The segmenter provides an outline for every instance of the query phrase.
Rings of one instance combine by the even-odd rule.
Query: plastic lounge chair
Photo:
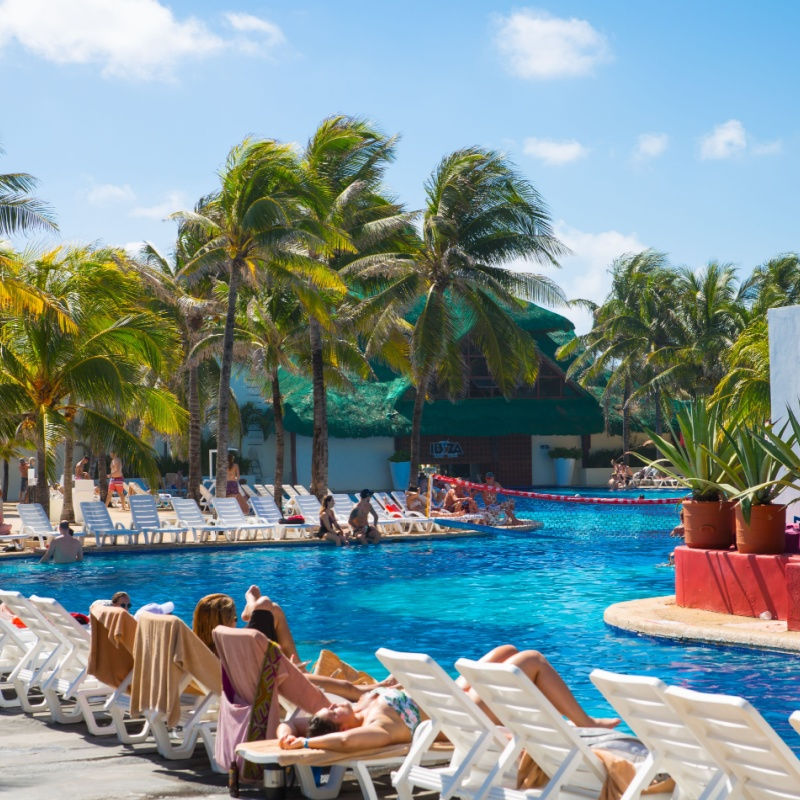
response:
[[[282,487],[283,491],[287,498],[291,499],[295,498],[299,494],[309,494],[306,492],[298,492],[295,488],[288,484],[284,484]]]
[[[383,508],[374,495],[370,500],[372,507],[378,516],[378,527],[387,532],[404,533],[408,533],[416,531],[429,532],[430,526],[429,521],[421,521],[426,518],[417,516],[406,516],[401,512],[390,512]]]
[[[7,533],[5,534],[0,534],[0,545],[5,543],[18,550],[24,550],[24,541],[30,537],[27,533]]]
[[[409,524],[409,532],[421,532],[428,533],[432,531],[435,526],[434,522],[421,512],[409,510],[406,505],[404,495],[400,493],[382,493],[376,495],[385,508],[387,504],[398,507],[403,518],[410,520],[417,520],[417,522]]]
[[[20,706],[20,701],[17,696],[12,677],[17,667],[24,664],[31,649],[36,647],[37,641],[35,636],[26,629],[19,629],[8,618],[0,615],[0,708],[12,708]]]
[[[588,796],[597,796],[601,791],[607,773],[600,760],[528,677],[517,666],[510,664],[479,662],[460,658],[456,663],[456,667],[504,726],[511,732],[512,738],[502,755],[475,796],[495,798],[525,798],[525,791],[516,789],[516,774],[510,787],[504,780],[506,770],[515,766],[520,752],[524,749],[550,779],[540,796],[551,798],[567,795],[584,793]]]
[[[263,533],[263,538],[268,539],[275,527],[267,520],[260,517],[246,517],[243,512],[236,498],[214,498],[214,505],[217,515],[218,524],[235,527],[233,535],[234,539],[246,538],[251,540],[255,540],[259,531]]]
[[[284,539],[289,532],[295,533],[299,536],[310,536],[311,532],[317,529],[318,525],[309,522],[299,523],[281,523],[280,521],[283,517],[273,498],[269,497],[254,497],[250,499],[250,506],[256,516],[266,520],[274,526],[274,539]]]
[[[43,508],[41,504],[35,503],[30,504],[18,504],[17,509],[22,524],[21,533],[39,540],[40,547],[44,548],[46,545],[45,539],[49,539],[58,535],[58,530],[54,528]],[[77,536],[82,536],[82,533],[76,533]]]
[[[146,536],[149,534],[151,543],[155,543],[157,538],[159,543],[163,542],[164,535],[172,535],[174,543],[185,542],[189,530],[187,526],[171,526],[161,521],[158,515],[155,498],[151,494],[132,495],[129,499],[132,521],[132,526]]]
[[[234,526],[210,523],[206,520],[200,508],[193,499],[185,499],[173,498],[173,507],[177,515],[177,524],[182,527],[186,527],[192,534],[194,540],[203,543],[208,541],[211,536],[215,542],[218,533],[223,533],[227,538],[238,529]]]
[[[340,525],[349,523],[349,515],[356,504],[350,496],[344,493],[335,493],[333,496],[335,501],[334,510],[338,521]]]
[[[637,772],[636,777],[628,789],[628,796],[638,797],[637,793],[647,787],[657,773],[668,773],[675,781],[682,798],[702,798],[725,797],[730,790],[727,778],[689,728],[684,723],[664,695],[667,687],[661,680],[652,677],[626,675],[595,669],[589,674],[593,683],[649,751],[646,762]]]
[[[668,687],[664,695],[683,721],[731,781],[731,797],[742,797],[748,800],[800,800],[800,762],[788,746],[752,705],[744,698],[718,694],[708,694],[677,687]]]
[[[58,658],[58,668],[40,685],[53,720],[64,725],[77,721],[82,715],[91,733],[98,735],[113,733],[113,728],[103,729],[98,725],[94,715],[95,711],[101,712],[106,701],[114,692],[113,688],[89,675],[87,670],[91,638],[88,626],[83,626],[53,598],[45,598],[32,595],[30,601],[57,632],[64,642],[64,647]]]
[[[149,542],[147,532],[143,533],[135,528],[127,528],[120,522],[113,523],[108,510],[104,503],[97,501],[88,501],[79,503],[84,521],[84,533],[94,535],[96,544],[100,548],[107,538],[115,545],[118,538],[125,538],[128,544],[138,544],[139,534],[143,534],[145,543]]]
[[[199,506],[204,513],[211,513],[213,510],[213,504],[214,496],[213,489],[210,489],[201,483],[198,487],[198,491],[201,499],[198,502]]]
[[[390,671],[429,719],[421,723],[416,729],[409,752],[399,769],[392,773],[392,783],[396,787],[399,800],[411,800],[413,789],[419,787],[434,791],[444,800],[454,797],[470,797],[485,784],[486,777],[495,768],[509,741],[504,734],[433,659],[424,654],[396,652],[381,647],[375,655]],[[427,767],[422,762],[422,757],[440,733],[447,737],[454,748],[449,764],[444,767]]]
[[[274,496],[264,484],[258,484],[258,483],[253,486],[257,495],[264,497],[268,496],[270,497]]]
[[[160,756],[170,760],[177,760],[191,757],[199,741],[203,742],[209,762],[213,764],[218,699],[221,689],[221,675],[218,659],[177,616],[143,612],[138,620],[134,648],[134,664],[131,685],[131,716],[142,715],[148,722]],[[199,688],[188,694],[191,684]]]
[[[311,495],[308,489],[302,485],[297,484],[293,486],[295,492],[299,495]]]
[[[306,520],[318,520],[321,506],[317,498],[312,495],[297,495],[290,500],[291,506],[299,513],[304,516]]]
[[[110,716],[111,722],[102,726],[95,718],[92,732],[98,735],[116,734],[120,743],[131,744],[146,740],[150,733],[148,721],[135,720],[139,728],[138,732],[132,733],[126,725],[130,720],[130,685],[133,674],[133,652],[137,622],[125,609],[113,606],[100,606],[90,610],[91,642],[87,671],[101,682],[113,688],[113,692],[103,705],[102,711]],[[79,705],[85,702],[84,693],[78,692]],[[94,719],[94,708],[89,711]]]

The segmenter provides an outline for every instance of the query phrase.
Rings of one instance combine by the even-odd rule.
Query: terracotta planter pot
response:
[[[727,501],[701,501],[685,500],[682,505],[683,511],[684,541],[689,548],[718,549],[728,549],[733,542],[733,515],[732,510],[733,504]]]
[[[785,546],[786,505],[755,505],[751,507],[751,517],[749,526],[744,521],[740,507],[737,503],[735,507],[735,520],[736,544],[739,552],[749,554],[780,554],[784,552]]]

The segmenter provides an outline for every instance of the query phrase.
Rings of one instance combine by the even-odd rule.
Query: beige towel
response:
[[[357,685],[371,685],[377,682],[366,672],[357,670],[345,662],[330,650],[322,649],[313,670],[313,674],[334,678],[346,680]]]
[[[167,715],[167,725],[176,725],[180,717],[180,703],[181,683],[188,675],[207,692],[221,694],[221,673],[219,660],[197,636],[179,618],[172,615],[161,615],[144,612],[140,616],[135,640],[133,676],[131,691],[131,714],[138,715],[143,708],[155,709]]]
[[[124,609],[112,606],[101,606],[90,611],[91,641],[88,668],[88,672],[102,682],[116,688],[127,676],[133,667],[133,653],[136,628],[136,620]]]

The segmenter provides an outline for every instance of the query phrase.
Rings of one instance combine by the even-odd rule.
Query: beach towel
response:
[[[137,623],[125,609],[112,606],[100,606],[90,612],[91,640],[88,667],[88,673],[109,686],[118,687],[134,667],[133,654]]]
[[[186,686],[186,679],[190,678],[205,691],[220,694],[222,690],[220,665],[218,659],[179,617],[143,612],[139,620],[135,639],[133,677],[131,688],[131,715],[139,714],[143,708],[156,710],[165,714],[168,725],[175,726],[180,718],[181,692]]]
[[[228,769],[234,760],[235,746],[243,742],[274,738],[281,716],[279,698],[283,697],[294,705],[311,714],[329,704],[324,694],[308,680],[306,676],[284,656],[279,646],[254,629],[238,629],[218,626],[212,633],[222,667],[223,692],[221,696],[215,747],[215,759],[221,768]],[[245,762],[238,755],[235,760],[245,779],[258,779],[263,772],[263,767]]]
[[[345,662],[330,650],[322,649],[312,671],[315,674],[340,679],[346,680],[356,685],[371,685],[376,683],[376,680],[367,673],[361,670],[357,670]]]

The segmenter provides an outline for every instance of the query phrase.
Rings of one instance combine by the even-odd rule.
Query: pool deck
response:
[[[16,800],[146,800],[205,798],[212,800],[228,800],[227,776],[212,772],[201,745],[191,760],[169,761],[158,756],[153,741],[134,745],[120,745],[114,736],[98,737],[89,735],[83,724],[59,725],[49,722],[46,714],[26,715],[18,709],[4,709],[0,715],[0,739],[3,743],[3,764],[0,779],[0,796]],[[392,800],[397,797],[386,774],[374,780],[380,800]],[[361,791],[354,779],[343,783],[342,800],[361,800]],[[263,798],[263,793],[257,788],[242,787],[241,798]],[[287,800],[302,800],[302,796],[296,788],[287,789]],[[433,793],[425,795],[432,800]]]
[[[85,555],[113,553],[135,553],[195,549],[199,550],[256,547],[332,547],[331,543],[317,539],[296,538],[277,540],[266,540],[262,539],[231,542],[218,534],[217,540],[204,543],[187,542],[183,543],[166,542],[161,544],[137,545],[114,544],[97,547],[93,536],[88,535],[82,538]],[[486,535],[486,530],[456,530],[451,528],[446,530],[427,533],[385,534],[381,542],[388,543],[474,537]],[[37,545],[32,547],[32,539],[26,542],[25,549],[4,551],[0,546],[0,560],[7,558],[29,558],[43,554],[44,550]],[[12,525],[11,533],[20,533],[21,525],[15,503],[4,503],[4,521]],[[118,506],[109,508],[111,518],[114,523],[120,522],[126,526],[130,526],[131,520],[130,512],[121,510]],[[159,516],[164,523],[176,524],[175,512],[170,509],[159,511]],[[72,523],[73,529],[79,532],[82,528],[82,523]]]
[[[645,635],[676,640],[770,649],[800,653],[800,631],[788,631],[786,621],[751,618],[676,606],[675,595],[626,601],[609,606],[604,613],[604,621],[610,626]]]

